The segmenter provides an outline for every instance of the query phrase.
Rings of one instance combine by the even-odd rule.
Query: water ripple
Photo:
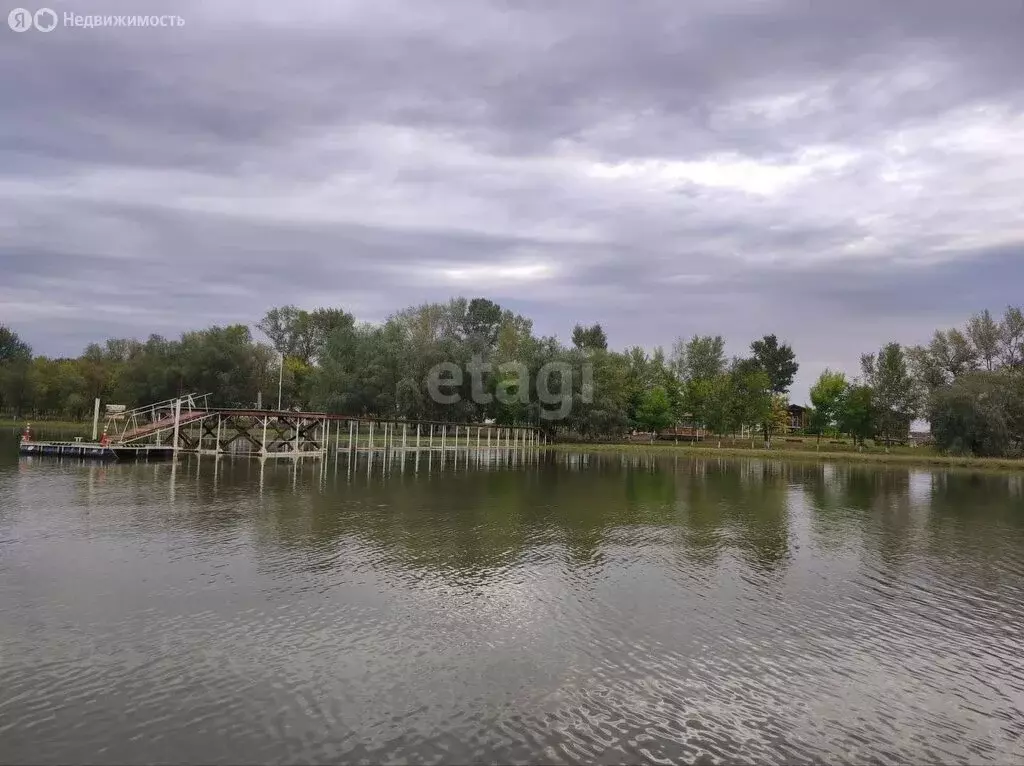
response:
[[[614,459],[596,456],[508,465],[463,460],[426,473],[353,470],[227,461],[154,466],[0,463],[0,761],[14,763],[294,763],[336,761],[377,763],[1010,762],[1024,759],[1024,662],[1019,651],[1024,614],[1024,524],[1013,479],[857,467],[780,465],[762,461]]]

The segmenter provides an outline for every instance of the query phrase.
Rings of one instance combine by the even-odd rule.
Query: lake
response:
[[[1024,761],[1024,481],[1020,475],[747,460],[521,453],[484,461],[479,455],[404,457],[295,463],[191,457],[171,464],[102,465],[17,458],[14,433],[0,435],[0,761],[7,763],[277,763],[338,761],[374,763],[764,761],[1007,763]]]

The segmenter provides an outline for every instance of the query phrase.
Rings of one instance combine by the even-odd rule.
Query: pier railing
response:
[[[210,394],[201,394],[190,393],[179,397],[145,405],[126,412],[108,416],[105,429],[111,442],[124,443],[147,437],[173,428],[179,401],[181,403],[179,421],[189,422],[209,412],[208,402]]]
[[[438,422],[351,416],[336,413],[209,407],[209,394],[187,394],[181,397],[143,406],[110,418],[105,433],[110,444],[117,446],[159,446],[172,448],[174,452],[269,457],[320,457],[337,452],[426,452],[514,450],[541,446],[545,441],[543,431],[536,426]]]

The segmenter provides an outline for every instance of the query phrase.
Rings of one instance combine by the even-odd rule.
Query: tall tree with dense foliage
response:
[[[761,340],[754,341],[751,345],[751,350],[754,358],[768,377],[771,392],[777,394],[787,394],[799,368],[793,349],[786,343],[780,344],[775,334],[764,336]]]
[[[974,355],[985,370],[992,371],[997,363],[1000,352],[1002,333],[1001,327],[992,317],[987,309],[969,319],[967,327],[967,336],[974,350]]]
[[[910,373],[906,357],[900,344],[893,341],[885,345],[877,354],[862,355],[861,364],[866,384],[871,388],[877,430],[887,443],[905,438],[918,411],[918,392]]]
[[[821,374],[810,390],[810,398],[814,411],[812,427],[817,431],[819,440],[823,431],[837,427],[841,406],[849,385],[844,374],[827,368]]]
[[[937,445],[945,451],[956,454],[990,457],[1024,457],[1024,381],[1016,377],[998,373],[983,371],[961,376],[951,385],[934,393],[929,404],[928,415]]]
[[[856,443],[863,446],[868,438],[874,438],[876,431],[876,422],[873,390],[870,386],[862,385],[853,385],[848,388],[839,408],[838,419],[838,425],[842,431],[851,435]]]
[[[643,430],[651,432],[656,435],[670,426],[673,421],[673,414],[668,395],[664,387],[658,386],[645,392],[637,413],[636,420]]]
[[[20,415],[23,410],[30,402],[30,381],[29,374],[32,358],[31,348],[15,332],[0,324],[0,408],[12,410],[16,415]]]
[[[577,349],[587,351],[603,351],[607,350],[607,338],[603,329],[599,323],[586,327],[579,324],[575,325],[572,334],[572,340],[573,344]]]

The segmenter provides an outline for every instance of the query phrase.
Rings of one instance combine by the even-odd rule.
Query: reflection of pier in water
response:
[[[173,503],[177,479],[187,477],[194,479],[212,475],[214,488],[226,464],[231,463],[235,470],[245,465],[254,467],[261,493],[270,466],[270,472],[289,472],[294,487],[300,475],[307,476],[314,471],[324,483],[328,477],[383,477],[407,474],[417,476],[478,470],[518,469],[537,464],[542,453],[539,440],[500,438],[496,428],[489,445],[482,426],[477,447],[477,433],[456,440],[453,430],[450,439],[437,434],[433,446],[428,433],[422,444],[388,440],[372,441],[348,448],[346,439],[339,447],[324,451],[319,461],[292,460],[286,462],[246,452],[235,454],[231,452],[197,451],[187,455],[181,460],[153,467],[156,473],[169,472],[171,497]]]

